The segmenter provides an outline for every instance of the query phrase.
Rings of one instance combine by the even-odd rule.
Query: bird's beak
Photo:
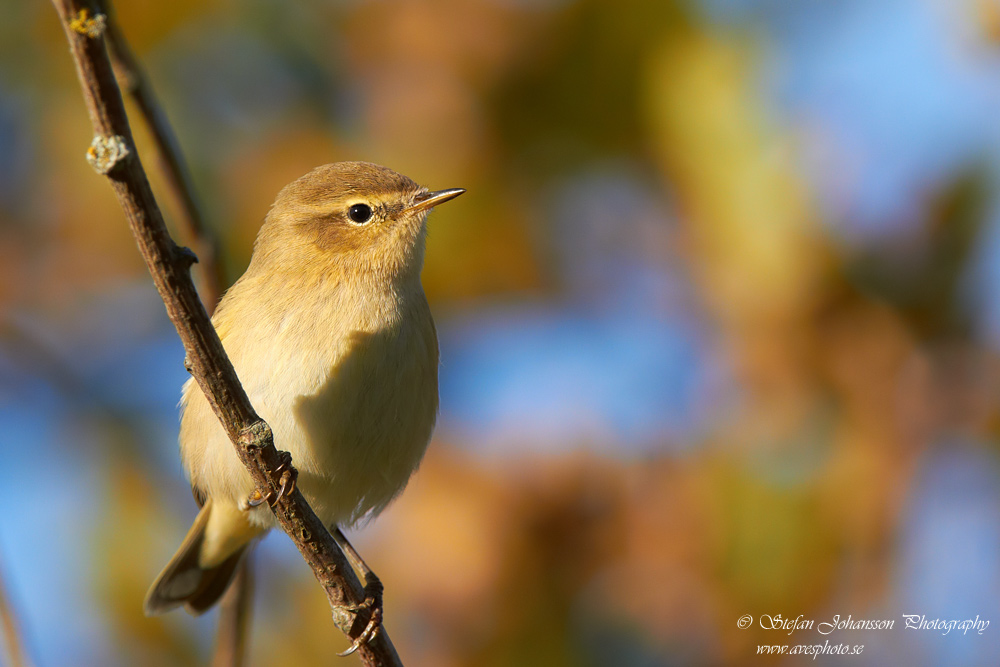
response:
[[[466,192],[464,188],[455,188],[431,192],[424,192],[417,194],[412,205],[407,208],[404,212],[410,214],[428,210],[442,203],[452,199]]]

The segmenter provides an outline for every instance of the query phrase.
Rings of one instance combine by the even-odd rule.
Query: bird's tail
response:
[[[213,502],[209,499],[202,508],[177,552],[154,582],[146,596],[144,610],[147,616],[161,614],[183,604],[190,613],[198,615],[208,610],[224,593],[233,577],[240,560],[252,540],[261,530],[251,527],[239,510],[230,513],[221,505],[213,512]]]

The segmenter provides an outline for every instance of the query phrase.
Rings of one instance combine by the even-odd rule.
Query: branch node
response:
[[[107,175],[117,166],[123,162],[130,152],[125,138],[119,135],[105,137],[97,135],[93,140],[86,153],[87,162],[100,174]]]
[[[192,264],[198,263],[198,258],[194,251],[187,247],[183,246],[176,246],[174,251],[177,261],[185,265],[185,268],[189,269]]]
[[[92,17],[87,9],[81,9],[75,18],[70,21],[69,26],[73,31],[92,39],[98,39],[104,32],[106,27],[107,17],[103,14],[95,14]]]
[[[239,442],[241,447],[252,453],[262,448],[265,442],[273,438],[270,427],[264,422],[260,420],[256,420],[241,430],[239,434]]]

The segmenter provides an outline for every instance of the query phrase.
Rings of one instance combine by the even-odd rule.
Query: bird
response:
[[[336,162],[315,168],[282,189],[262,222],[246,272],[222,296],[211,320],[253,406],[272,429],[275,445],[289,453],[298,473],[295,483],[320,519],[333,530],[377,515],[403,490],[426,451],[438,414],[438,343],[434,322],[420,279],[425,253],[427,216],[434,207],[466,192],[461,188],[431,191],[391,169],[368,162]],[[143,605],[146,615],[156,615],[181,606],[196,616],[211,608],[227,588],[245,551],[276,523],[199,386],[191,378],[182,388],[179,441],[181,460],[200,510],[179,549],[151,586]]]

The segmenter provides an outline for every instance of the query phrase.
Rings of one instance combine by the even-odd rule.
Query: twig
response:
[[[86,156],[97,171],[106,174],[124,210],[136,242],[187,352],[186,364],[212,406],[262,495],[279,492],[280,480],[276,472],[281,462],[268,425],[256,414],[195,291],[188,268],[196,259],[191,251],[176,246],[168,234],[138,156],[102,36],[105,25],[103,15],[93,15],[81,0],[53,0],[66,33],[96,137]],[[326,527],[317,517],[298,490],[279,499],[272,509],[280,526],[289,535],[323,587],[331,605],[335,624],[352,639],[360,635],[369,623],[368,609],[355,613],[344,606],[360,604],[364,598],[362,587]],[[364,664],[373,666],[402,665],[384,630],[358,651]]]
[[[211,663],[212,667],[243,667],[246,651],[247,627],[250,621],[249,610],[253,595],[253,575],[251,566],[250,551],[243,559],[231,584],[221,601],[218,629],[216,637],[216,643]]]
[[[0,625],[2,625],[2,634],[5,641],[7,655],[10,667],[27,667],[31,664],[28,658],[20,632],[20,626],[7,592],[4,585],[2,567],[0,567]]]
[[[105,17],[105,39],[115,75],[119,85],[135,102],[156,144],[158,162],[172,197],[179,203],[182,213],[180,224],[183,235],[192,240],[203,277],[201,293],[210,315],[221,296],[225,283],[225,269],[218,240],[205,224],[181,150],[180,145],[143,69],[139,63],[119,26],[111,0],[97,0],[98,9]]]
[[[253,576],[252,572],[253,550],[248,550],[242,559],[235,575],[219,605],[219,613],[215,644],[211,663],[212,667],[240,667],[244,665],[247,648],[248,627],[251,621],[250,609],[253,597]]]
[[[182,211],[180,223],[182,234],[190,240],[198,257],[202,277],[200,293],[209,316],[214,311],[225,285],[225,268],[218,240],[205,223],[179,143],[146,75],[118,23],[112,0],[98,0],[99,9],[106,18],[105,37],[113,70],[119,85],[135,102],[154,141],[159,166],[172,196]],[[252,553],[248,552],[241,563],[240,568],[220,606],[219,624],[212,663],[213,667],[241,667],[245,653],[247,613],[251,596],[249,570]]]

